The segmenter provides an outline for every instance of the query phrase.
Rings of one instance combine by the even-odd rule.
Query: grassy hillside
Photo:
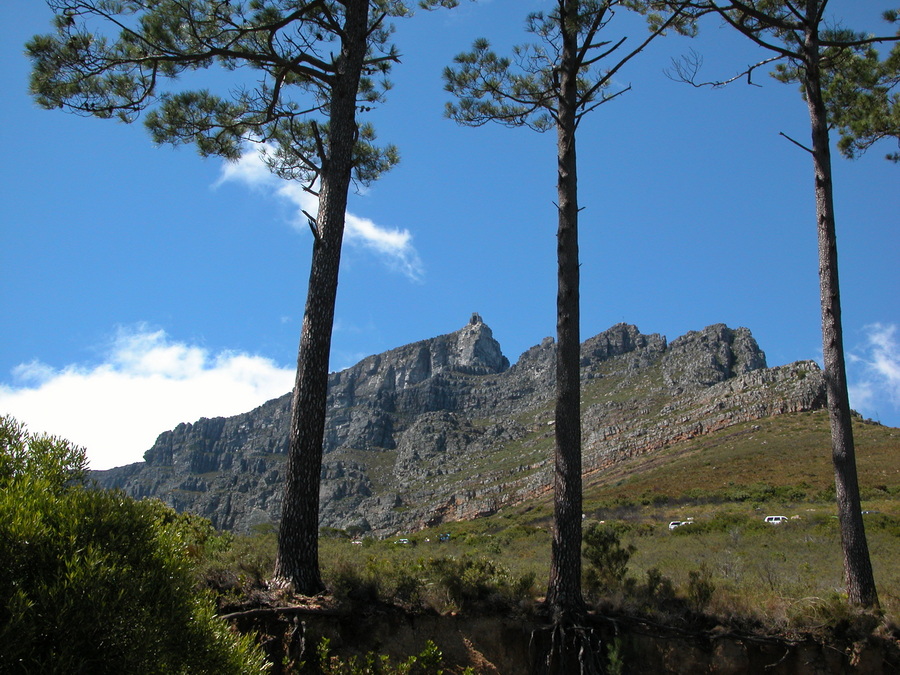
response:
[[[767,630],[847,630],[849,613],[841,599],[843,591],[841,555],[835,507],[827,414],[818,412],[776,416],[688,441],[585,477],[585,527],[598,523],[615,531],[620,549],[630,553],[623,579],[589,587],[588,596],[601,607],[648,613],[666,621],[687,610],[704,612],[726,622],[760,626]],[[321,558],[327,582],[338,597],[365,601],[379,598],[445,612],[500,604],[526,605],[543,595],[548,575],[552,495],[547,494],[531,502],[503,510],[490,517],[406,533],[384,540],[355,540],[347,532],[327,531],[321,542]],[[855,430],[866,526],[880,598],[889,624],[900,620],[900,476],[900,430],[856,420]],[[274,534],[240,541],[243,579],[265,577],[273,548]],[[776,526],[764,522],[766,515],[785,515],[789,521]],[[675,519],[692,523],[670,531],[668,524]],[[222,558],[219,569],[230,564]]]
[[[693,573],[707,575],[716,589],[709,606],[718,612],[746,614],[768,622],[811,622],[842,593],[842,569],[833,485],[827,413],[823,411],[779,416],[737,426],[619,464],[612,469],[585,477],[585,522],[602,521],[614,525],[624,546],[634,546],[627,573],[639,585],[654,568],[685,593]],[[394,568],[437,557],[486,557],[502,565],[514,579],[534,575],[534,593],[541,594],[548,573],[552,494],[501,512],[491,517],[413,533],[401,533],[392,540],[353,546],[342,538],[324,540],[322,557],[328,570],[349,565],[370,565],[375,558]],[[900,611],[900,483],[900,430],[858,420],[855,426],[860,477],[869,542],[883,606],[896,617]],[[765,515],[785,515],[790,521],[781,525],[765,524]],[[669,531],[669,521],[690,519],[693,524]],[[441,531],[451,534],[450,542],[438,542]],[[401,537],[412,540],[410,545],[392,543]]]
[[[761,497],[760,486],[769,486],[782,496],[812,498],[832,490],[833,480],[828,419],[825,410],[779,416],[735,426],[723,431],[682,443],[663,452],[621,463],[614,470],[586,478],[586,496],[588,502],[600,504],[618,501],[633,502],[637,499],[697,501],[707,499],[746,501]],[[854,425],[858,467],[864,500],[900,496],[900,430],[858,420]]]

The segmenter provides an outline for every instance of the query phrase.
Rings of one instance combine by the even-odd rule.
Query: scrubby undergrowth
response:
[[[827,446],[827,421],[821,412],[780,416],[684,443],[649,457],[639,457],[606,473],[587,478],[585,489],[585,590],[595,614],[648,632],[683,631],[724,635],[734,633],[761,640],[828,643],[848,651],[863,643],[895,644],[900,638],[900,570],[894,562],[900,558],[900,456],[896,454],[898,431],[857,420],[866,527],[882,608],[871,613],[848,606],[844,592],[838,530]],[[360,612],[379,606],[396,606],[414,614],[512,617],[538,621],[548,572],[551,518],[548,498],[506,509],[490,517],[397,534],[386,541],[334,530],[323,531],[319,549],[334,611]],[[250,538],[235,538],[233,548],[219,556],[217,576],[230,579],[222,601],[234,607],[262,590],[270,563],[262,555],[248,570],[247,562],[274,545],[274,534],[261,532]],[[787,521],[777,525],[764,522],[767,515],[784,515]],[[669,529],[672,520],[689,524]]]

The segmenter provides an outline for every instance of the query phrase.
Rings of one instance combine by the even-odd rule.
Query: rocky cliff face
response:
[[[551,483],[555,341],[549,338],[525,352],[512,367],[481,317],[476,315],[459,331],[365,358],[355,366],[330,376],[321,494],[321,524],[381,534],[412,530],[424,525],[485,514],[548,490]],[[642,335],[635,326],[619,324],[582,344],[584,463],[586,473],[596,472],[623,458],[657,450],[677,441],[764,416],[819,408],[825,403],[822,374],[812,361],[767,369],[764,355],[747,329],[715,325],[668,342],[660,335]],[[156,496],[180,510],[188,510],[210,518],[218,528],[242,530],[278,520],[288,439],[290,394],[231,418],[202,419],[162,433],[140,463],[93,474],[101,486],[121,488],[134,497]]]

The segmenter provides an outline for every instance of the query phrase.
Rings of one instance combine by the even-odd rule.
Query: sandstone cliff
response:
[[[475,316],[459,331],[370,356],[349,369],[330,375],[321,495],[321,525],[386,535],[448,520],[476,517],[550,489],[553,439],[552,416],[555,345],[550,337],[525,352],[512,367],[481,317]],[[642,335],[634,325],[618,324],[582,344],[584,467],[588,474],[626,457],[657,450],[680,440],[770,415],[814,409],[825,404],[822,374],[814,361],[767,369],[765,356],[747,329],[715,325],[668,342],[660,335]],[[121,488],[134,497],[156,496],[180,510],[188,510],[210,518],[218,528],[242,530],[278,520],[291,405],[289,393],[244,414],[228,418],[202,419],[161,434],[143,462],[93,474],[101,486]]]

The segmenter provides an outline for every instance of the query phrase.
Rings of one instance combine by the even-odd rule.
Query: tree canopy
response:
[[[853,50],[844,50],[829,56],[833,59],[834,66],[826,71],[823,83],[830,121],[839,133],[838,148],[845,157],[858,158],[880,140],[893,139],[900,145],[900,56],[900,44],[895,44],[884,58],[873,45],[869,44]],[[898,11],[888,11],[884,13],[885,20],[894,23],[900,22]],[[887,160],[900,163],[900,150],[886,154]],[[857,40],[865,39],[866,35],[855,34]]]
[[[217,0],[49,0],[56,15],[56,33],[34,37],[25,47],[34,64],[30,89],[40,105],[85,115],[133,122],[144,112],[144,122],[156,143],[195,144],[201,155],[237,159],[248,141],[270,147],[266,157],[272,170],[282,177],[299,180],[311,191],[328,162],[330,93],[338,80],[344,2],[328,1],[254,0],[224,3]],[[386,77],[399,55],[389,41],[392,29],[387,19],[409,13],[407,4],[398,0],[372,0],[375,10],[366,31],[367,45],[356,101],[361,111],[381,102],[390,84]],[[354,179],[365,185],[399,161],[396,147],[376,145],[372,125],[361,125],[353,150]],[[199,70],[227,72],[223,82],[226,95],[207,87],[181,88],[179,79]]]
[[[630,85],[610,91],[613,78],[628,61],[642,51],[654,38],[670,29],[686,34],[694,33],[693,21],[688,10],[676,10],[664,16],[654,12],[651,32],[632,48],[626,35],[607,40],[600,37],[618,12],[643,6],[649,11],[649,5],[637,1],[615,0],[588,0],[575,3],[577,9],[569,11],[565,26],[560,20],[560,6],[548,13],[535,12],[528,15],[525,24],[526,31],[538,38],[537,42],[513,46],[511,57],[500,56],[492,50],[488,38],[475,40],[471,51],[459,54],[444,71],[446,89],[457,96],[457,100],[446,104],[446,114],[460,124],[477,127],[493,121],[507,126],[525,126],[538,131],[548,131],[559,123],[559,95],[564,37],[577,43],[571,66],[575,68],[575,122],[577,126],[585,115],[629,90]]]

